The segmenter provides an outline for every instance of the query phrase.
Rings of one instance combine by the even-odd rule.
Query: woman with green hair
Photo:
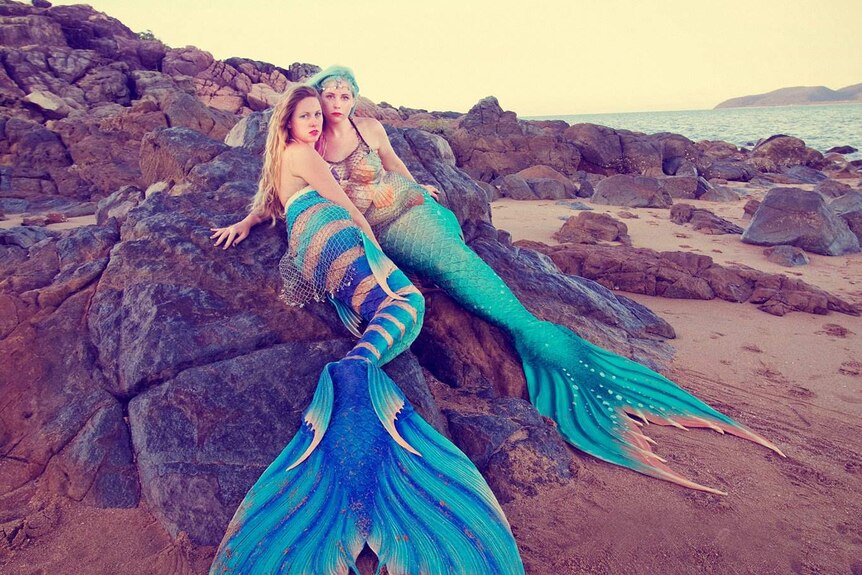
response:
[[[679,427],[704,427],[750,439],[780,453],[773,444],[694,397],[660,374],[640,364],[589,343],[564,326],[536,319],[517,299],[495,272],[464,243],[459,225],[452,212],[431,199],[428,187],[418,185],[403,162],[398,158],[381,123],[375,119],[353,117],[360,88],[351,69],[336,65],[320,72],[305,82],[320,92],[325,126],[316,147],[353,203],[367,219],[386,254],[402,269],[437,284],[469,311],[502,328],[510,336],[522,361],[531,400],[541,414],[553,419],[563,437],[573,446],[600,459],[695,489],[721,493],[691,481],[670,469],[652,450],[653,441],[642,432],[642,426],[648,422]]]

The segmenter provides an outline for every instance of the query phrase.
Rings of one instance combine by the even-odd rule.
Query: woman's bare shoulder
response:
[[[385,129],[378,119],[367,117],[358,117],[353,119],[355,124],[363,136],[374,149],[379,147],[383,139],[387,137],[386,134]]]

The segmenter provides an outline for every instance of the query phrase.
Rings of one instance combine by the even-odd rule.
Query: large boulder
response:
[[[580,154],[577,147],[559,137],[561,130],[557,126],[520,121],[513,112],[504,111],[494,97],[488,97],[477,103],[461,120],[457,128],[447,136],[459,165],[466,173],[479,180],[489,182],[500,176],[514,173],[537,164],[544,164],[566,175],[572,175],[577,171],[580,160]]]
[[[749,226],[742,236],[742,242],[766,246],[779,245],[793,245],[809,252],[825,255],[841,255],[860,251],[859,240],[851,231],[845,221],[829,208],[820,194],[796,188],[774,188],[768,193],[755,213]]]
[[[822,153],[807,147],[801,139],[795,137],[783,135],[774,135],[758,143],[752,151],[752,157],[767,159],[779,168],[798,166],[818,167],[823,159]]]
[[[600,241],[617,241],[625,245],[631,245],[631,239],[628,235],[628,229],[626,225],[608,214],[596,213],[587,211],[568,218],[561,228],[553,236],[562,243],[594,244]]]
[[[610,128],[593,124],[584,123],[571,125],[564,133],[565,140],[576,145],[582,156],[582,169],[589,171],[607,175],[621,171],[623,167],[623,151],[621,138],[617,132]]]
[[[600,181],[595,187],[595,192],[592,198],[593,203],[630,207],[668,208],[672,205],[673,201],[667,190],[662,188],[658,180],[653,177],[625,175],[620,174],[611,176]]]
[[[862,245],[862,192],[858,191],[853,191],[832,200],[829,204],[830,208],[845,221],[850,229],[856,236]]]

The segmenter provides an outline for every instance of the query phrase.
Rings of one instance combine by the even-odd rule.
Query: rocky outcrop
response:
[[[680,203],[672,206],[670,213],[670,218],[672,222],[681,225],[690,223],[693,229],[702,233],[710,235],[731,234],[742,234],[744,230],[740,227],[727,220],[716,215],[708,210],[700,208],[696,208],[688,204]]]
[[[752,151],[752,157],[766,160],[776,167],[781,168],[800,166],[818,167],[824,158],[820,152],[807,147],[802,139],[784,135],[774,135],[758,143]]]
[[[658,179],[644,176],[614,175],[600,181],[595,187],[595,192],[592,198],[593,203],[629,207],[656,208],[668,208],[672,205],[673,201],[669,193],[659,183]]]
[[[808,252],[826,255],[841,255],[860,251],[859,240],[850,230],[846,222],[833,212],[820,194],[796,188],[774,188],[768,193],[755,213],[749,226],[742,236],[742,242],[766,246],[781,245],[794,245]]]
[[[560,229],[554,234],[554,238],[563,243],[595,244],[600,241],[619,242],[625,245],[631,245],[631,239],[628,235],[628,229],[625,224],[607,214],[588,212],[582,212],[575,216],[569,217]]]
[[[797,247],[785,245],[781,245],[768,248],[763,251],[766,256],[768,261],[787,267],[794,267],[808,264],[809,260],[804,251]]]
[[[862,245],[862,192],[858,191],[853,191],[832,200],[829,204],[829,208],[846,222],[849,228],[859,240]]]
[[[457,128],[447,137],[453,149],[458,165],[471,176],[481,181],[490,182],[498,177],[514,173],[537,164],[546,165],[566,176],[576,173],[580,160],[580,154],[576,146],[561,139],[558,135],[563,126],[540,127],[532,123],[520,121],[513,112],[503,111],[496,99],[490,96],[478,102],[461,120]]]
[[[707,300],[717,298],[733,302],[747,302],[757,305],[760,310],[779,316],[795,310],[822,315],[834,311],[859,316],[859,311],[855,306],[805,282],[784,276],[765,273],[743,266],[723,266],[715,263],[710,257],[686,252],[658,252],[644,248],[576,245],[548,246],[537,242],[521,241],[516,244],[547,254],[564,273],[591,279],[610,289],[663,297]]]

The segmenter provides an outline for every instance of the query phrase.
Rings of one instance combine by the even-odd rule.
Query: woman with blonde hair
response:
[[[509,525],[491,490],[470,460],[419,416],[399,388],[380,368],[410,345],[420,330],[424,314],[424,298],[405,276],[381,252],[364,217],[336,182],[314,146],[321,132],[322,113],[316,90],[306,86],[294,87],[274,109],[270,124],[260,185],[249,215],[236,225],[212,230],[216,245],[234,246],[241,243],[255,224],[284,215],[289,246],[280,266],[288,298],[293,303],[329,298],[347,328],[360,339],[342,359],[325,365],[299,431],[246,495],[231,522],[209,573],[240,575],[286,574],[343,575],[359,571],[355,561],[366,544],[391,575],[523,575],[523,567]]]

